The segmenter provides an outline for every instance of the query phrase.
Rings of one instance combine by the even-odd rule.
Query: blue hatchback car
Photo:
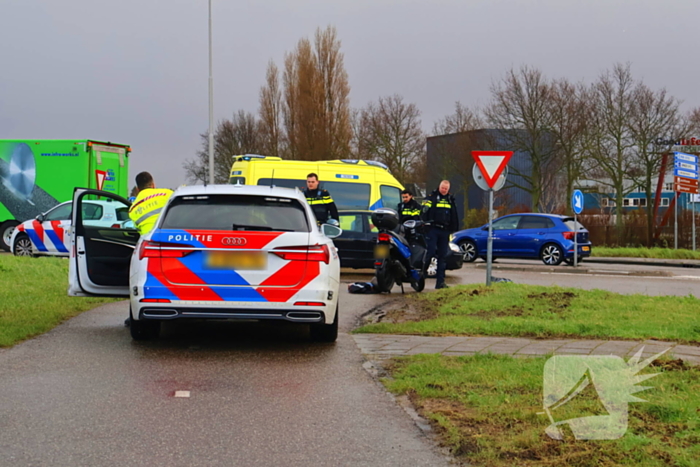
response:
[[[579,223],[575,223],[573,217],[552,214],[523,213],[504,216],[493,221],[493,258],[523,258],[540,259],[547,265],[559,265],[563,260],[568,264],[573,264],[574,254],[574,235],[577,235],[578,261],[591,255],[591,244],[589,240],[589,232]],[[482,227],[463,230],[454,233],[452,241],[462,249],[465,262],[473,262],[479,257],[486,260],[487,250],[488,224]]]

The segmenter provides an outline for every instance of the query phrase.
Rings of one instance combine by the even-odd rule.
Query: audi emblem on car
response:
[[[224,237],[221,241],[223,245],[230,246],[242,246],[246,244],[247,243],[247,239],[246,238],[238,237]]]

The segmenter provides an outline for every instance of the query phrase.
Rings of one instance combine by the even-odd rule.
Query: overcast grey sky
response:
[[[238,108],[257,113],[259,90],[270,58],[281,67],[285,51],[291,51],[301,37],[312,37],[317,27],[336,26],[351,84],[351,105],[358,108],[379,97],[396,93],[419,106],[425,130],[430,130],[434,121],[452,112],[457,99],[467,105],[484,104],[488,99],[489,85],[511,67],[525,64],[539,68],[548,76],[590,81],[617,62],[631,62],[633,75],[655,88],[666,87],[671,94],[684,101],[683,110],[699,106],[700,50],[698,36],[700,9],[699,0],[577,0],[345,0],[265,0],[251,1],[213,0],[215,119],[229,118]],[[132,144],[131,179],[141,170],[151,170],[159,185],[174,187],[184,182],[183,161],[192,157],[200,145],[199,134],[208,129],[208,0],[0,0],[0,139],[96,139]]]

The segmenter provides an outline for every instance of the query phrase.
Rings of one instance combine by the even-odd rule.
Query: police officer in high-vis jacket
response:
[[[438,262],[438,266],[436,278],[436,289],[447,288],[445,281],[446,260],[449,249],[449,240],[450,234],[458,230],[459,225],[457,211],[454,197],[449,193],[450,187],[450,182],[444,179],[440,184],[438,190],[433,191],[424,201],[425,220],[431,224],[428,234],[428,259],[437,256]]]
[[[307,177],[307,189],[303,191],[308,203],[311,207],[319,224],[323,224],[329,219],[339,220],[338,210],[328,191],[319,189],[319,184],[318,175],[315,173],[310,173]]]
[[[397,212],[399,213],[399,220],[400,224],[408,220],[421,220],[422,206],[413,198],[413,194],[408,190],[403,190],[401,193],[402,202],[398,206]]]
[[[136,197],[133,201],[129,210],[129,216],[141,236],[145,235],[152,230],[159,216],[173,191],[168,189],[157,189],[153,178],[151,174],[147,172],[140,172],[135,179],[138,192]],[[125,326],[130,326],[131,315],[124,322]]]
[[[129,216],[142,236],[150,232],[153,228],[163,208],[174,191],[167,189],[156,189],[154,180],[150,173],[146,172],[141,172],[136,177],[136,184],[139,191],[137,196],[129,210]]]

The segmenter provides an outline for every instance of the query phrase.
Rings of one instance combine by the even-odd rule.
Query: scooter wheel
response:
[[[419,280],[418,282],[412,281],[411,284],[412,288],[417,292],[421,292],[425,287],[425,275],[423,274]]]
[[[389,266],[385,260],[381,265],[376,267],[376,273],[377,289],[381,292],[390,292],[393,287],[395,280],[391,274],[389,270]]]

